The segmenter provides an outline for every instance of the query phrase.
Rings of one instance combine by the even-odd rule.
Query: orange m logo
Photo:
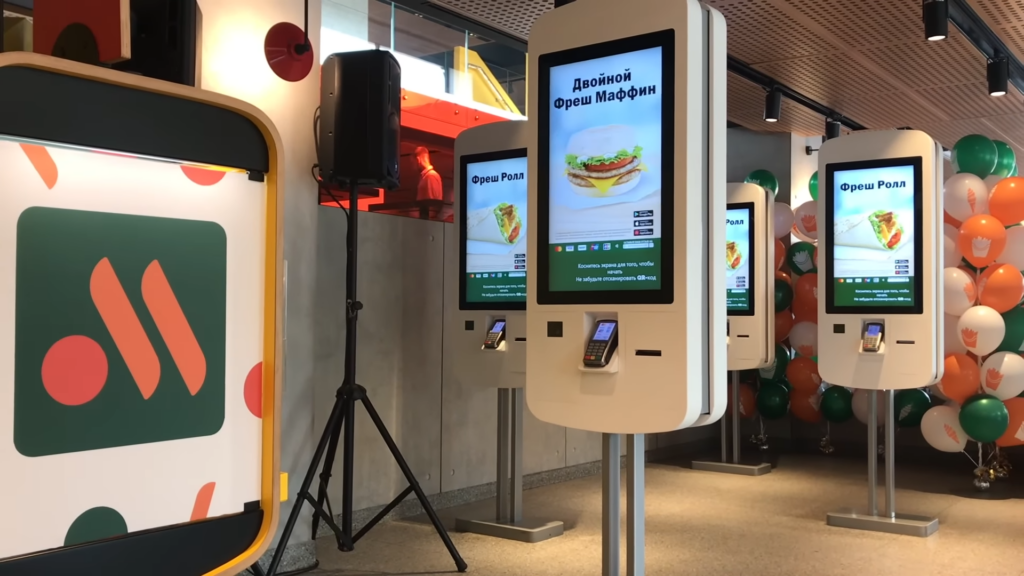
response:
[[[160,380],[161,366],[155,350],[127,296],[108,258],[104,258],[94,267],[90,281],[90,294],[99,313],[144,399],[149,399],[155,391]],[[158,260],[153,260],[145,270],[142,281],[142,293],[144,301],[190,393],[194,396],[204,385],[206,374],[206,359]]]

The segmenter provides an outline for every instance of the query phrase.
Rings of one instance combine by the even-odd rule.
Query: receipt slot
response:
[[[482,390],[497,390],[497,493],[495,513],[485,518],[457,518],[457,530],[525,542],[538,542],[563,534],[562,521],[533,521],[523,516],[523,481],[524,386],[526,366],[526,328],[525,319],[527,268],[527,161],[528,127],[526,122],[512,121],[484,125],[463,131],[455,141],[456,165],[454,215],[454,242],[447,243],[446,262],[446,313],[443,346],[445,383],[470,402]],[[469,454],[462,447],[444,451],[446,469],[465,469],[488,454]],[[455,404],[457,410],[467,410],[466,405]]]
[[[937,519],[896,514],[894,496],[894,390],[924,387],[940,379],[943,371],[942,338],[944,327],[941,255],[943,212],[942,197],[943,163],[941,147],[922,131],[857,132],[842,138],[828,140],[819,151],[819,174],[824,175],[824,201],[818,203],[818,223],[824,223],[824,234],[819,234],[818,325],[819,373],[828,384],[872,390],[869,399],[868,447],[877,446],[877,403],[880,390],[885,392],[885,510],[880,514],[876,500],[877,458],[872,449],[868,457],[869,509],[866,514],[849,511],[828,514],[829,525],[926,537],[938,529]]]
[[[775,270],[771,264],[774,260],[774,199],[771,193],[756,184],[728,184],[725,224],[726,307],[728,316],[727,347],[727,365],[730,377],[731,413],[721,420],[721,461],[693,461],[693,468],[699,470],[757,476],[769,473],[772,465],[763,462],[740,464],[739,371],[770,366],[774,361],[774,290]],[[730,461],[728,451],[730,428],[727,420],[731,420],[732,456]]]
[[[643,574],[642,533],[643,435],[717,422],[726,408],[724,219],[725,215],[726,60],[724,19],[720,13],[693,0],[637,0],[630,5],[629,15],[608,27],[608,15],[623,11],[617,0],[579,0],[540,15],[531,29],[528,70],[530,226],[528,230],[527,404],[540,421],[605,434],[605,569],[617,566],[619,434],[627,434],[630,454],[627,478],[631,537],[626,560],[632,574]],[[614,319],[617,343],[602,367],[584,359],[603,323]]]

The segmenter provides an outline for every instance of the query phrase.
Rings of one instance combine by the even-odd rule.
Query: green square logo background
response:
[[[225,408],[226,234],[220,225],[210,222],[36,207],[23,211],[17,225],[14,442],[19,453],[32,457],[213,435],[223,425]],[[92,270],[103,257],[108,258],[160,361],[160,382],[150,399],[144,399],[94,304],[89,290]],[[101,346],[109,363],[106,385],[92,401],[78,406],[66,406],[52,399],[42,384],[41,367],[48,349],[59,340],[70,335],[89,336]],[[204,354],[207,366],[205,383],[193,398],[143,301],[142,274],[153,260],[158,260]]]

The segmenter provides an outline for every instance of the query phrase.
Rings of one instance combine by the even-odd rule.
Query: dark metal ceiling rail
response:
[[[779,83],[769,76],[762,73],[746,63],[732,56],[728,56],[727,69],[731,72],[750,82],[758,85],[768,90],[777,89],[786,97],[792,101],[824,117],[839,121],[843,125],[852,130],[863,130],[867,128],[863,125],[785,85]]]
[[[980,52],[989,60],[1003,58],[1007,60],[1009,68],[1009,80],[1018,90],[1024,93],[1024,67],[995,31],[991,29],[981,16],[970,6],[967,0],[947,0],[949,9],[949,19]]]

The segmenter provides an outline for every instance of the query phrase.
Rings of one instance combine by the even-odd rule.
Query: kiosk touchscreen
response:
[[[774,260],[770,250],[774,247],[773,198],[763,187],[753,184],[728,184],[725,224],[725,249],[728,362],[728,370],[755,369],[770,365],[774,359],[774,268],[769,264]]]
[[[525,321],[527,266],[527,123],[519,121],[508,121],[479,126],[463,131],[455,141],[456,165],[453,238],[446,239],[446,286],[452,286],[446,293],[444,344],[445,366],[452,370],[445,375],[467,386],[487,388],[523,388],[525,375],[526,330]]]
[[[589,0],[566,5],[539,17],[531,33],[529,103],[532,136],[529,165],[528,333],[527,402],[536,417],[551,423],[600,432],[634,434],[672,430],[718,419],[725,408],[725,268],[720,250],[725,241],[724,111],[725,27],[723,16],[693,0],[650,0],[613,27],[606,26],[606,15],[622,8],[612,0]]]
[[[942,245],[942,152],[927,134],[917,131],[859,132],[826,142],[820,151],[819,172],[825,176],[824,202],[819,202],[819,222],[826,223],[820,246],[819,301],[819,369],[823,379],[832,384],[860,388],[893,390],[926,386],[942,375],[941,341],[935,335],[943,333],[942,290],[937,290],[942,272],[938,250]]]

